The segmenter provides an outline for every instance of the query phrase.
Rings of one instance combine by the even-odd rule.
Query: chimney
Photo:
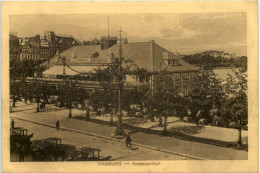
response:
[[[111,47],[116,44],[117,44],[117,37],[108,37],[110,38],[106,37],[102,37],[101,40],[101,50],[105,50]]]

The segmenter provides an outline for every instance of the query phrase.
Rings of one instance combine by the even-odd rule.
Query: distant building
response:
[[[37,60],[41,59],[40,56],[40,51],[39,47],[32,46],[28,41],[27,43],[24,43],[26,44],[22,47],[20,55],[20,59],[21,61],[24,60]]]
[[[79,45],[78,43],[73,37],[69,36],[58,36],[52,31],[46,31],[42,37],[38,35],[31,37],[27,37],[19,40],[19,45],[22,47],[21,50],[20,60],[29,59],[35,60],[39,59],[44,60],[48,60],[56,54],[56,52],[62,52],[70,47]]]
[[[143,68],[155,74],[150,81],[144,81],[135,76],[128,75],[126,79],[126,84],[130,83],[134,85],[142,85],[146,84],[153,85],[158,75],[159,68],[163,69],[169,72],[175,83],[176,90],[181,94],[185,96],[191,91],[191,81],[198,72],[199,69],[187,63],[174,54],[158,45],[153,41],[148,42],[122,43],[123,58],[130,60],[140,68]],[[75,46],[67,49],[58,56],[66,58],[66,63],[69,67],[63,66],[63,62],[55,56],[51,58],[49,64],[46,62],[41,65],[48,65],[48,69],[43,72],[44,77],[43,80],[52,81],[55,85],[58,82],[63,82],[64,75],[69,76],[73,76],[81,72],[94,73],[95,69],[96,69],[108,66],[117,61],[119,57],[119,45],[116,38],[102,37],[100,45],[95,45]],[[84,75],[76,77],[75,81],[76,85],[82,86],[88,89],[92,89],[97,87],[98,79],[91,77],[91,75]]]

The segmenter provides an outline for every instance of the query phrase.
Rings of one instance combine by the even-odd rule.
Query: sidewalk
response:
[[[178,117],[168,117],[168,125],[167,127],[169,132],[177,133],[189,136],[208,139],[216,140],[230,143],[237,142],[238,138],[238,130],[236,129],[218,127],[214,126],[206,125],[202,127],[197,127],[196,124],[185,122],[180,121]],[[151,119],[147,119],[132,117],[123,117],[123,123],[129,125],[127,126],[134,127],[148,129],[160,132],[163,130],[163,127],[158,127],[158,121],[156,118],[154,123],[149,120]],[[55,105],[46,105],[45,111],[39,114],[48,114],[53,112],[57,112],[53,116],[49,117],[49,116],[44,117],[41,121],[48,122],[56,122],[57,119],[64,119],[68,117],[68,109],[56,107]],[[29,105],[25,104],[22,102],[17,102],[17,107],[13,110],[18,111],[25,109],[27,113],[34,113],[36,109],[36,102]],[[95,112],[91,112],[90,117],[93,122],[100,122],[104,121],[104,124],[109,124],[110,120],[110,116],[107,115],[103,116],[104,115],[97,116]],[[73,109],[72,112],[73,118],[78,119],[85,119],[86,114],[85,110]],[[242,140],[243,144],[248,144],[248,131],[242,130]],[[112,117],[115,125],[117,121],[117,116]],[[40,116],[36,119],[41,118]]]
[[[193,134],[188,130],[191,128],[192,124],[189,123],[177,122],[173,119],[169,124],[168,128],[170,131],[172,126],[178,129],[177,127],[188,128],[183,132],[187,133],[190,132],[190,136],[186,135],[181,135],[173,133],[173,135],[167,136],[160,136],[161,127],[157,127],[149,129],[142,128],[138,127],[133,128],[125,127],[126,130],[132,133],[133,141],[141,144],[164,149],[175,152],[184,153],[195,156],[202,157],[210,159],[247,159],[247,152],[245,151],[225,147],[221,147],[214,145],[207,144],[204,138],[201,144],[201,139],[194,135],[209,134],[214,132],[211,136],[215,135],[214,127],[206,126],[201,129],[207,129],[207,131],[203,130],[196,132],[199,134]],[[116,127],[108,125],[110,117],[98,117],[98,119],[91,113],[91,122],[84,121],[77,119],[68,119],[68,109],[63,109],[58,108],[53,105],[47,105],[46,112],[35,113],[36,108],[36,104],[28,105],[23,104],[25,103],[17,102],[18,107],[14,110],[18,112],[10,114],[13,116],[32,120],[37,121],[44,123],[53,124],[59,119],[62,127],[65,127],[109,137],[114,133]],[[73,109],[72,113],[74,117],[80,117],[85,118],[85,111]],[[234,130],[230,132],[236,136],[237,136],[237,130],[231,129],[225,129],[217,128],[219,134],[223,130]],[[174,126],[170,125],[174,123]],[[187,127],[184,126],[186,123]],[[113,119],[116,120],[116,117]]]

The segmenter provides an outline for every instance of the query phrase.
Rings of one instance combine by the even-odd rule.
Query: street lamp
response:
[[[72,116],[72,105],[71,101],[72,85],[72,78],[70,82],[68,78],[68,84],[69,94],[68,92],[69,96],[69,118],[73,117]],[[65,82],[66,83],[65,75],[66,75],[65,69],[66,63],[66,57],[64,56],[61,57],[58,51],[57,50],[56,57],[56,63],[60,58],[63,63],[63,74]]]
[[[65,64],[66,60],[66,58],[64,55],[62,58],[57,50],[56,57],[56,61],[57,63],[58,59],[61,59],[63,63],[63,75],[65,76],[66,75],[65,71],[65,67],[66,63]]]
[[[72,96],[71,98],[72,90],[72,81],[69,80],[68,82],[69,88],[69,118],[72,118]]]
[[[120,36],[119,53],[119,60],[117,66],[118,64],[118,116],[116,132],[117,135],[123,135],[124,131],[123,132],[122,120],[122,116],[121,103],[121,99],[122,83],[123,85],[122,78],[121,70],[122,64],[122,42],[121,35],[122,31],[120,27]]]

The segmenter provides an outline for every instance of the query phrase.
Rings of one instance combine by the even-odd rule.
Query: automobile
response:
[[[191,117],[183,117],[183,121],[186,122],[191,122],[192,121]]]
[[[199,122],[199,124],[203,124],[203,125],[207,124],[207,120],[205,119],[200,119]]]
[[[128,116],[129,115],[128,111],[124,110],[122,110],[122,115],[124,116]]]
[[[52,94],[48,100],[49,103],[52,104],[56,103],[58,98],[58,96],[53,95]]]

